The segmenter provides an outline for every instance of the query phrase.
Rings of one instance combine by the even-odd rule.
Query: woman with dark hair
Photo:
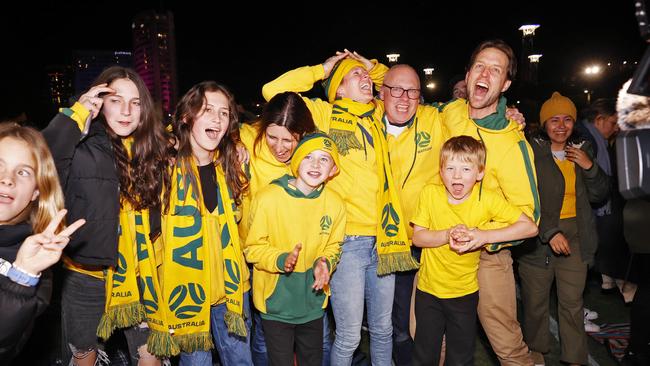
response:
[[[555,92],[552,97],[543,104],[540,113],[542,128],[540,135],[532,140],[541,206],[541,216],[539,224],[539,236],[516,249],[518,257],[522,299],[524,309],[523,334],[536,364],[544,364],[543,353],[550,352],[549,307],[548,297],[554,280],[557,287],[559,324],[561,344],[561,360],[572,365],[587,364],[587,340],[583,318],[583,291],[585,286],[588,266],[593,264],[597,244],[596,227],[590,204],[604,199],[609,191],[609,180],[600,167],[592,161],[590,144],[573,133],[577,110],[571,100]]]
[[[247,174],[250,181],[249,190],[244,194],[243,211],[243,217],[239,226],[241,236],[245,238],[248,228],[248,219],[247,214],[250,202],[259,189],[263,188],[273,180],[290,173],[289,163],[295,148],[302,137],[307,134],[317,130],[309,110],[303,100],[297,93],[285,92],[277,95],[266,104],[259,120],[251,124],[241,124],[240,129],[241,141],[250,153],[250,160],[247,166]]]
[[[250,153],[250,160],[247,166],[247,173],[250,180],[249,190],[245,193],[242,208],[243,216],[239,226],[243,243],[246,238],[249,227],[249,215],[251,202],[256,193],[275,179],[291,173],[290,162],[296,147],[302,137],[317,130],[312,117],[311,113],[299,94],[292,92],[284,92],[276,95],[266,104],[260,118],[252,124],[242,124],[240,128],[241,141]],[[259,314],[254,312],[254,332],[252,343],[253,361],[256,366],[268,364],[264,335]],[[324,333],[323,364],[329,365],[329,354],[331,346],[329,322],[326,314],[324,318]]]
[[[239,162],[236,147],[239,140],[237,106],[233,95],[226,87],[213,81],[204,81],[194,86],[180,99],[172,122],[173,132],[178,141],[176,162],[172,172],[169,211],[163,215],[162,234],[164,252],[161,271],[162,297],[165,301],[164,320],[169,328],[174,330],[172,347],[177,347],[181,350],[180,365],[212,365],[211,348],[215,346],[219,354],[221,365],[251,365],[250,339],[249,272],[244,260],[236,222],[240,216],[239,207],[248,182]]]
[[[86,223],[74,236],[65,250],[63,260],[66,268],[62,292],[62,318],[65,344],[72,352],[73,365],[94,365],[99,355],[99,362],[107,362],[98,337],[107,339],[115,328],[127,328],[126,334],[132,361],[142,365],[155,365],[161,362],[147,351],[146,343],[149,332],[145,322],[151,315],[142,303],[157,297],[154,254],[150,233],[158,231],[155,219],[168,204],[161,193],[169,190],[170,180],[166,172],[168,168],[170,141],[156,112],[152,98],[140,76],[132,69],[115,66],[104,70],[92,84],[91,88],[70,108],[62,109],[43,132],[52,153],[64,191],[68,223],[84,217]],[[150,277],[152,285],[139,290],[137,281]],[[136,243],[138,253],[133,252]]]

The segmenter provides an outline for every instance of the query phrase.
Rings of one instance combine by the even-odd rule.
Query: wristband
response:
[[[28,273],[22,269],[13,265],[4,259],[0,259],[0,274],[4,275],[14,282],[24,286],[32,287],[38,285],[40,278],[40,274],[37,276]]]

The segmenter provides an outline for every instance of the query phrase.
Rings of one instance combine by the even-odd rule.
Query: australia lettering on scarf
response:
[[[205,325],[205,320],[200,320],[202,321],[197,321],[187,322],[170,325],[169,324],[169,329],[179,329],[187,327],[197,327]]]
[[[203,245],[203,237],[198,237],[177,248],[174,248],[172,252],[172,260],[179,265],[199,270],[203,270],[203,261],[198,259],[198,251]],[[177,238],[182,238],[191,237],[199,233],[202,227],[202,220],[199,208],[191,205],[175,205],[175,213],[180,216],[191,216],[194,220],[192,225],[185,227],[173,226],[173,236]],[[190,179],[189,175],[185,175],[183,184],[181,184],[182,177],[179,173],[177,176],[177,182],[178,186],[177,195],[178,202],[185,202],[187,194],[187,189],[190,185]],[[195,202],[197,199],[196,194],[193,191],[191,195]]]

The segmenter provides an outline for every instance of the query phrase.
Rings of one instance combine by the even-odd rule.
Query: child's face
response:
[[[267,144],[274,156],[279,162],[286,163],[291,157],[296,146],[297,146],[298,140],[297,135],[293,134],[285,127],[274,124],[270,124],[267,128],[265,134]]]
[[[206,101],[193,123],[191,131],[191,141],[192,149],[195,155],[199,155],[207,153],[210,154],[216,150],[221,140],[227,132],[230,120],[230,111],[228,99],[223,93],[218,91],[214,92],[205,92]]]
[[[451,203],[461,203],[470,195],[474,185],[477,181],[481,180],[484,174],[475,163],[462,161],[453,156],[447,159],[441,168],[441,177],[448,193],[448,198]]]
[[[20,214],[29,204],[37,198],[39,193],[36,186],[36,164],[30,149],[26,142],[9,137],[0,140],[0,225],[6,224]]]
[[[132,134],[137,128],[140,123],[141,108],[140,105],[140,96],[137,87],[133,81],[124,78],[122,79],[116,79],[108,86],[116,91],[115,92],[105,96],[102,111],[108,125],[114,133],[121,137],[126,137]]]
[[[314,150],[303,159],[300,164],[298,170],[297,185],[305,185],[312,190],[317,188],[326,180],[334,175],[337,171],[334,161],[329,153],[321,150]]]

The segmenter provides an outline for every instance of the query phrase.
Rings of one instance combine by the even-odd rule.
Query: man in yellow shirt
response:
[[[509,88],[516,71],[516,59],[510,46],[500,40],[491,40],[480,43],[471,56],[466,78],[469,100],[458,99],[446,104],[442,111],[443,130],[447,136],[468,135],[481,140],[485,145],[487,151],[485,173],[481,186],[498,192],[510,203],[520,208],[524,213],[535,221],[539,220],[539,202],[532,150],[516,123],[505,118],[506,100],[501,94]],[[516,304],[515,283],[510,250],[502,248],[516,243],[494,243],[482,249],[478,277],[479,285],[481,289],[478,310],[479,319],[502,365],[533,365],[516,316]]]

